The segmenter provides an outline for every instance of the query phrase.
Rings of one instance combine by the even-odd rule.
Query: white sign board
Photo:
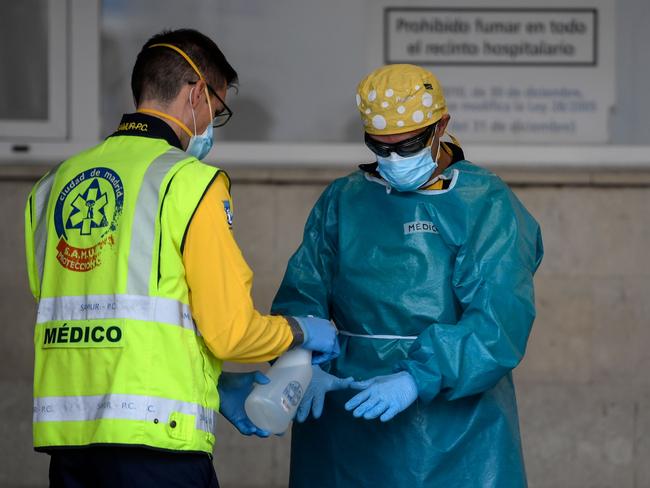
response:
[[[463,141],[478,142],[536,143],[543,142],[608,142],[608,115],[614,103],[615,78],[613,39],[614,13],[610,2],[606,0],[568,0],[554,7],[552,0],[522,9],[521,2],[491,2],[497,5],[491,8],[473,8],[457,2],[451,7],[412,6],[414,2],[382,2],[383,51],[383,64],[407,63],[421,65],[430,69],[441,80],[452,119],[450,131]]]

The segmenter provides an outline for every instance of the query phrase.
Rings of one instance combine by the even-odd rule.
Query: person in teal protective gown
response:
[[[389,65],[371,73],[358,87],[357,103],[365,128],[366,145],[376,153],[377,163],[362,165],[359,170],[328,185],[308,217],[302,244],[292,257],[272,307],[273,313],[330,318],[340,331],[341,355],[321,369],[315,368],[315,379],[307,392],[292,431],[290,486],[294,488],[346,487],[521,487],[527,484],[521,445],[515,392],[511,371],[521,362],[535,315],[533,277],[543,255],[540,227],[504,182],[492,173],[466,160],[457,142],[439,142],[450,120],[437,78],[424,69],[409,65]]]

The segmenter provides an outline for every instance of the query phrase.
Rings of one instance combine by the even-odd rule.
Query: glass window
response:
[[[0,119],[29,120],[48,120],[48,36],[49,28],[48,24],[49,6],[47,0],[22,0],[18,2],[6,2],[2,7],[2,15],[0,15],[0,31],[5,42],[0,43],[0,64],[2,71],[0,78],[0,92],[4,94],[0,99]],[[16,42],[6,42],[12,40]]]

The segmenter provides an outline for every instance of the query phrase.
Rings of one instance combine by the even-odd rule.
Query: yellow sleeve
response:
[[[229,193],[227,176],[222,173],[215,180],[204,196],[190,223],[183,252],[183,258],[190,295],[190,306],[198,328],[207,346],[218,359],[239,362],[260,362],[274,359],[289,348],[293,340],[291,329],[286,319],[281,316],[261,315],[254,307],[251,295],[253,274],[244,259],[232,233],[228,213],[232,208],[232,201]]]

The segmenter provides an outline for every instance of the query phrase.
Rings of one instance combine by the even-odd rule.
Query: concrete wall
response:
[[[547,255],[536,279],[538,314],[525,360],[516,372],[524,446],[531,487],[543,488],[631,488],[650,487],[650,353],[647,348],[650,341],[650,173],[607,175],[509,173],[501,173],[542,225]],[[31,401],[33,304],[25,278],[22,221],[23,202],[40,169],[5,168],[0,175],[0,217],[4,227],[0,237],[0,311],[4,325],[0,330],[0,453],[0,486],[46,486],[48,457],[31,451]],[[325,184],[338,173],[330,171],[234,170],[235,232],[244,254],[256,274],[254,296],[259,310],[268,310],[288,258],[301,239],[302,227],[309,210]],[[244,438],[221,418],[215,460],[222,486],[236,488],[281,487],[287,485],[289,436],[267,440]]]

